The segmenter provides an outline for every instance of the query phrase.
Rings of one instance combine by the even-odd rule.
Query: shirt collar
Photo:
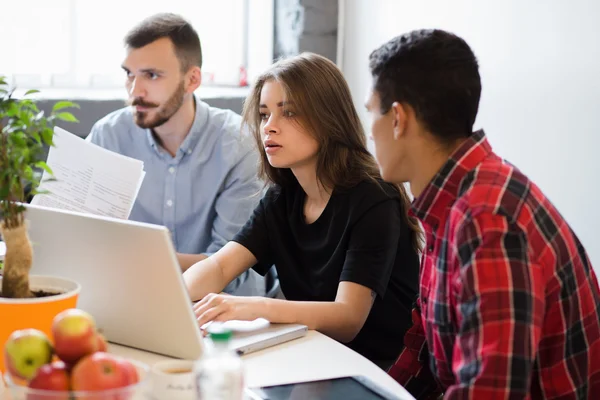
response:
[[[483,130],[480,130],[475,132],[458,147],[426,187],[419,197],[414,200],[410,211],[423,222],[433,227],[437,227],[442,219],[447,208],[455,201],[458,196],[460,185],[464,177],[479,164],[492,150]]]
[[[195,108],[196,108],[194,120],[190,130],[178,150],[176,158],[180,158],[187,153],[191,153],[200,140],[203,129],[208,120],[209,106],[205,103],[201,101],[194,95]],[[152,129],[145,129],[148,142],[153,149],[161,154],[162,151],[152,133]]]

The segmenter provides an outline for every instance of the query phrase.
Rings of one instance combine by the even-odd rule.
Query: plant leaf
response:
[[[28,165],[26,165],[23,170],[25,178],[27,181],[31,181],[33,178],[33,169]]]
[[[14,134],[9,138],[12,140],[13,144],[21,148],[26,146],[26,142],[22,133],[23,132],[18,132]]]
[[[33,132],[31,135],[38,144],[41,144],[41,137],[39,133],[37,132]]]
[[[10,189],[9,185],[4,185],[0,186],[0,199],[8,199],[10,193]]]
[[[42,189],[36,188],[37,189],[32,189],[30,193],[31,195],[44,194],[49,194],[53,193],[51,191],[46,189]],[[50,180],[45,180],[44,183],[48,182]]]
[[[39,161],[35,163],[35,166],[42,169],[48,173],[48,174],[53,175],[53,172],[46,162],[42,161]]]
[[[52,129],[47,128],[47,129],[42,130],[41,135],[44,143],[48,145],[50,145],[52,142],[53,137],[53,133]]]
[[[72,114],[68,112],[61,112],[56,114],[55,114],[57,119],[59,119],[66,122],[79,122],[77,118]]]
[[[77,104],[70,101],[60,101],[56,103],[55,104],[52,109],[52,112],[55,112],[62,109],[67,108],[79,108],[81,107]]]
[[[25,94],[25,96],[32,94],[39,93],[40,91],[36,89],[30,89],[32,90],[28,90]]]

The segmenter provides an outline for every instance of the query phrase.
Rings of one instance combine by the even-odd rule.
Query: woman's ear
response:
[[[392,113],[393,111],[393,120],[394,128],[393,126],[394,135],[394,139],[397,140],[405,133],[407,124],[407,111],[404,105],[398,102],[393,102],[391,108]]]

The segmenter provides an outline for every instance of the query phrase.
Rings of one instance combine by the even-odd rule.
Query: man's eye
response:
[[[149,74],[148,72],[148,77],[152,80],[154,80],[159,77],[159,75],[155,73],[150,72]]]

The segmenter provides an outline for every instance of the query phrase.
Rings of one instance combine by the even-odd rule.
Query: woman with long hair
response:
[[[183,274],[191,299],[199,301],[193,306],[200,325],[210,321],[249,320],[262,317],[274,323],[300,323],[342,342],[384,368],[392,363],[402,349],[404,332],[411,326],[411,310],[418,288],[420,229],[416,220],[408,215],[410,201],[404,187],[382,182],[375,159],[367,149],[365,135],[345,80],[340,70],[329,59],[310,53],[305,53],[276,63],[258,78],[245,103],[243,114],[245,125],[253,135],[261,155],[260,174],[268,183],[268,189],[253,215],[233,240],[212,256],[196,264]],[[285,300],[256,297],[240,297],[218,294],[234,277],[251,268],[263,275],[274,265],[277,270]]]

